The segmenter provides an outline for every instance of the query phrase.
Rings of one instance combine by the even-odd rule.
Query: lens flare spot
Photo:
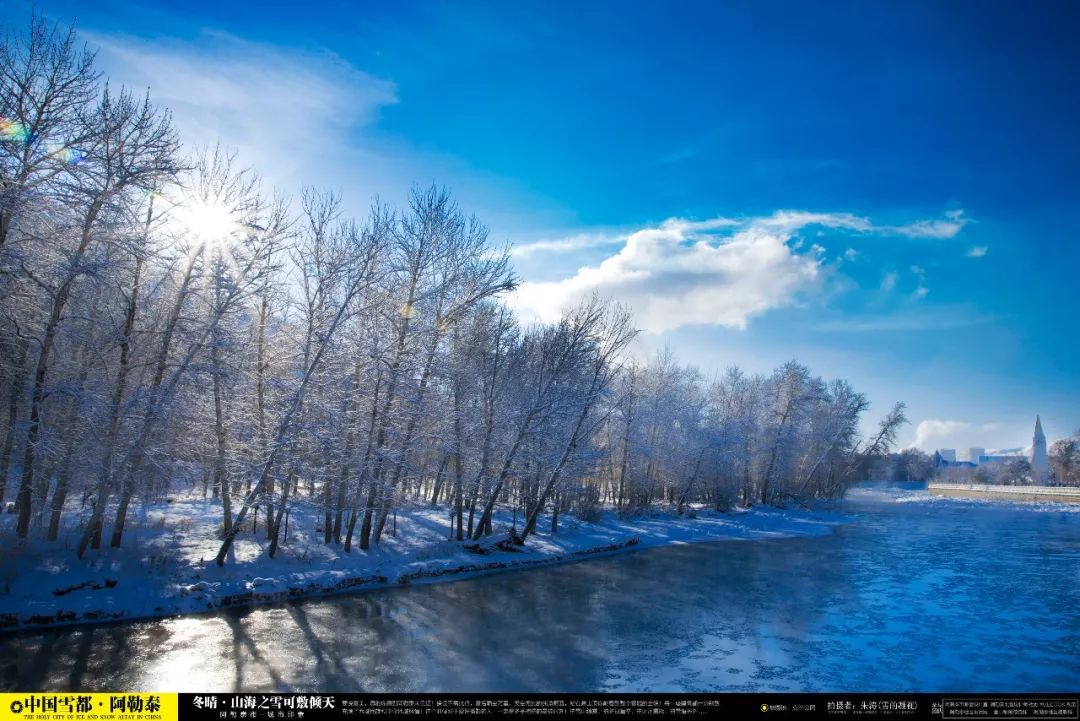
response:
[[[46,145],[46,152],[48,156],[62,163],[67,164],[77,165],[85,161],[85,156],[81,151],[59,144],[53,144]]]
[[[28,130],[19,122],[8,118],[0,117],[0,137],[13,142],[25,143],[29,142],[31,136]]]

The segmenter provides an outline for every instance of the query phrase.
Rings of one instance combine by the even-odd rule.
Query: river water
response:
[[[855,520],[825,537],[713,543],[655,549],[571,565],[202,616],[0,636],[0,686],[7,690],[96,690],[585,691],[1080,691],[1080,513],[1078,508],[931,500],[921,491],[866,487],[853,490],[844,504]]]

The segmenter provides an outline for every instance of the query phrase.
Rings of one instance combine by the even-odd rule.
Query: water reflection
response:
[[[1075,597],[1080,571],[1080,515],[971,504],[894,502],[909,492],[871,490],[854,493],[849,504],[860,520],[828,537],[674,547],[573,565],[442,584],[195,617],[7,636],[0,640],[5,665],[0,686],[6,689],[333,690],[373,691],[776,690],[1070,690],[1080,686],[1080,624]]]

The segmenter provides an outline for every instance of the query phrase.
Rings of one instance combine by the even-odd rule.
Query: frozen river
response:
[[[927,498],[923,492],[869,488],[852,491],[844,505],[857,519],[825,537],[671,547],[569,565],[446,583],[195,617],[0,636],[0,685],[6,690],[73,689],[102,690],[607,691],[1076,691],[1080,680],[1080,507],[1002,505]]]

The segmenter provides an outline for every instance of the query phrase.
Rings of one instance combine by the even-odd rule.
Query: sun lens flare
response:
[[[17,121],[4,117],[0,117],[0,137],[6,140],[22,143],[27,143],[30,139],[30,133],[22,124]]]
[[[48,156],[64,164],[78,165],[85,161],[85,156],[81,151],[59,144],[50,144],[46,146],[46,152]]]
[[[199,245],[220,251],[225,250],[234,244],[242,231],[242,225],[229,207],[214,199],[192,198],[176,205],[173,210],[175,219],[181,230],[197,241]]]
[[[28,145],[37,140],[22,123],[12,119],[0,116],[0,139],[21,145]],[[75,149],[59,143],[44,143],[44,151],[48,157],[65,164],[77,165],[85,161],[85,154]]]

